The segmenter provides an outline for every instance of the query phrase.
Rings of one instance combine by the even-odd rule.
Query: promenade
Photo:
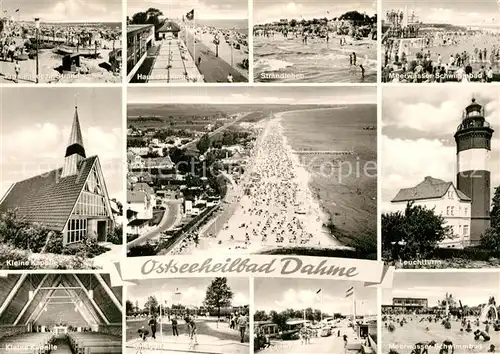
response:
[[[171,39],[165,39],[161,44],[151,71],[148,82],[157,83],[181,83],[203,81],[203,77],[196,66],[194,60],[188,52],[185,45],[181,40]]]

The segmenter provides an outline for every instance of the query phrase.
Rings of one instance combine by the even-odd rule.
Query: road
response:
[[[272,344],[270,348],[262,350],[261,353],[272,352],[285,352],[289,354],[326,353],[359,353],[356,351],[346,350],[344,347],[344,342],[342,337],[337,337],[337,335],[332,335],[328,337],[323,337],[311,338],[311,339],[309,344],[301,344],[300,340],[281,341],[281,340],[271,342]]]
[[[161,221],[160,222],[157,227],[136,239],[132,241],[127,244],[127,248],[138,246],[144,244],[149,241],[160,236],[160,233],[164,232],[174,227],[181,213],[181,205],[180,201],[168,201],[163,203],[166,208],[166,210]]]
[[[170,323],[158,324],[157,328],[156,339],[151,338],[151,332],[145,341],[139,341],[137,330],[143,326],[149,331],[148,320],[146,319],[142,321],[127,321],[126,338],[126,354],[131,353],[153,354],[158,353],[184,353],[189,352],[215,354],[249,354],[249,343],[240,343],[239,331],[234,329],[229,331],[227,323],[219,323],[219,329],[216,329],[213,320],[203,319],[196,319],[197,335],[198,344],[195,348],[191,348],[190,341],[187,335],[187,329],[184,320],[180,318],[178,328],[179,336],[174,337],[172,334],[172,328]],[[142,349],[138,350],[139,345]]]
[[[221,133],[221,132],[237,123],[247,117],[252,112],[250,112],[242,114],[242,116],[219,128],[208,134],[209,138],[211,138],[217,134]],[[196,138],[196,139],[190,142],[179,147],[179,149],[181,149],[196,148],[196,145],[200,138]]]

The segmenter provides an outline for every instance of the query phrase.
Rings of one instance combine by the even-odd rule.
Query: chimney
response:
[[[66,151],[64,165],[61,177],[63,178],[69,176],[78,174],[78,166],[79,162],[86,158],[80,126],[77,108],[75,105],[75,111],[71,133],[70,137]]]

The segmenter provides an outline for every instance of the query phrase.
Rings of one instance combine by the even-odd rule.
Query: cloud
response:
[[[397,138],[391,139],[386,136],[382,136],[382,189],[382,200],[389,202],[401,188],[407,188],[415,186],[423,180],[426,176],[430,176],[448,181],[455,181],[456,169],[456,162],[455,147],[444,145],[440,140],[434,139],[418,139],[414,140]]]
[[[1,136],[2,158],[0,165],[2,172],[2,183],[0,187],[0,194],[3,195],[12,183],[26,179],[63,166],[64,156],[71,130],[71,126],[60,126],[50,123],[36,123],[31,125],[22,127],[15,131]],[[96,126],[87,128],[83,133],[84,145],[88,157],[98,154],[111,197],[121,193],[121,181],[123,176],[121,134],[119,129],[104,129]]]
[[[122,6],[120,1],[114,0],[94,0],[90,1],[80,0],[61,0],[56,2],[52,2],[42,1],[36,10],[27,6],[22,8],[22,18],[30,20],[34,17],[39,17],[42,21],[51,22],[122,22]]]
[[[494,25],[498,25],[498,19],[494,21],[495,14],[487,14],[471,11],[458,11],[451,9],[439,7],[437,8],[430,8],[423,11],[422,10],[423,18],[420,19],[428,23],[442,23],[458,25],[474,25],[479,26],[489,24]]]
[[[347,298],[332,296],[328,294],[323,294],[323,298],[321,298],[321,294],[316,294],[316,291],[310,290],[301,290],[289,289],[284,291],[281,298],[266,306],[258,306],[258,309],[266,311],[274,310],[279,312],[290,308],[298,310],[310,307],[316,309],[321,309],[323,312],[328,313],[337,312],[346,314],[352,312],[352,298]],[[376,299],[370,300],[359,300],[360,307],[362,305],[359,311],[369,314],[375,314],[377,310]]]
[[[132,17],[135,13],[147,10],[148,7],[152,7],[157,8],[162,11],[165,17],[170,18],[181,18],[193,8],[195,11],[195,19],[209,20],[214,19],[222,20],[246,19],[248,18],[248,3],[244,0],[185,0],[181,1],[171,0],[151,0],[146,4],[142,1],[136,0],[128,1],[127,8],[127,15]]]
[[[396,89],[384,89],[382,118],[383,124],[383,134],[381,144],[382,178],[380,179],[382,186],[382,210],[387,211],[391,209],[390,200],[395,196],[399,189],[412,187],[419,184],[427,175],[456,183],[456,146],[453,136],[462,118],[462,113],[466,105],[470,103],[471,97],[475,96],[478,103],[485,106],[486,119],[494,127],[500,127],[500,93],[498,89],[482,89],[474,93],[473,89],[453,88],[435,88],[424,90],[414,88],[406,89]],[[500,131],[496,131],[493,136],[490,163],[492,194],[495,187],[500,186]]]
[[[322,17],[332,17],[339,16],[348,11],[355,10],[366,13],[370,15],[376,13],[376,3],[372,1],[368,1],[346,2],[341,4],[322,1],[254,1],[254,23],[259,24],[277,21],[281,19],[300,19],[302,15],[305,19]]]

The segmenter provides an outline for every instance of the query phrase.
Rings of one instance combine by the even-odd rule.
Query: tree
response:
[[[500,187],[496,187],[494,195],[492,202],[492,206],[490,214],[490,225],[491,227],[487,229],[485,233],[481,238],[480,244],[482,248],[496,253],[500,253]]]
[[[382,248],[384,252],[384,256],[393,260],[405,260],[428,259],[440,242],[450,235],[452,229],[448,226],[445,226],[445,221],[443,217],[435,214],[434,210],[428,209],[422,206],[416,206],[413,202],[409,202],[404,212],[386,213],[382,215]]]
[[[494,196],[492,202],[492,208],[490,213],[491,223],[491,228],[495,229],[498,232],[500,232],[500,186],[495,188],[495,191]]]
[[[126,303],[126,313],[129,317],[129,315],[133,315],[135,311],[134,312],[134,307],[133,303],[129,300],[127,300]]]
[[[156,314],[158,311],[159,304],[155,296],[149,296],[148,299],[145,304],[145,309],[152,315]]]
[[[268,321],[270,317],[269,317],[265,311],[256,311],[254,314],[254,321]]]
[[[208,134],[204,134],[197,143],[196,146],[200,154],[205,154],[208,150],[210,148],[211,142],[209,137]]]
[[[220,317],[220,311],[222,307],[227,307],[231,305],[231,301],[233,298],[234,294],[230,288],[227,283],[227,278],[223,277],[219,277],[214,279],[208,287],[206,291],[205,299],[203,304],[208,308],[217,309],[218,324]]]
[[[270,312],[271,321],[276,324],[281,331],[287,330],[286,329],[287,326],[286,323],[288,319],[284,312],[280,313],[275,312],[274,310]]]
[[[147,24],[148,17],[146,13],[144,12],[139,12],[135,14],[134,14],[131,19],[131,24]]]
[[[150,8],[144,12],[139,12],[133,15],[131,21],[132,24],[153,24],[155,27],[155,31],[159,31],[157,30],[163,25],[163,21],[159,17],[164,15],[163,14],[159,9],[154,8]]]

